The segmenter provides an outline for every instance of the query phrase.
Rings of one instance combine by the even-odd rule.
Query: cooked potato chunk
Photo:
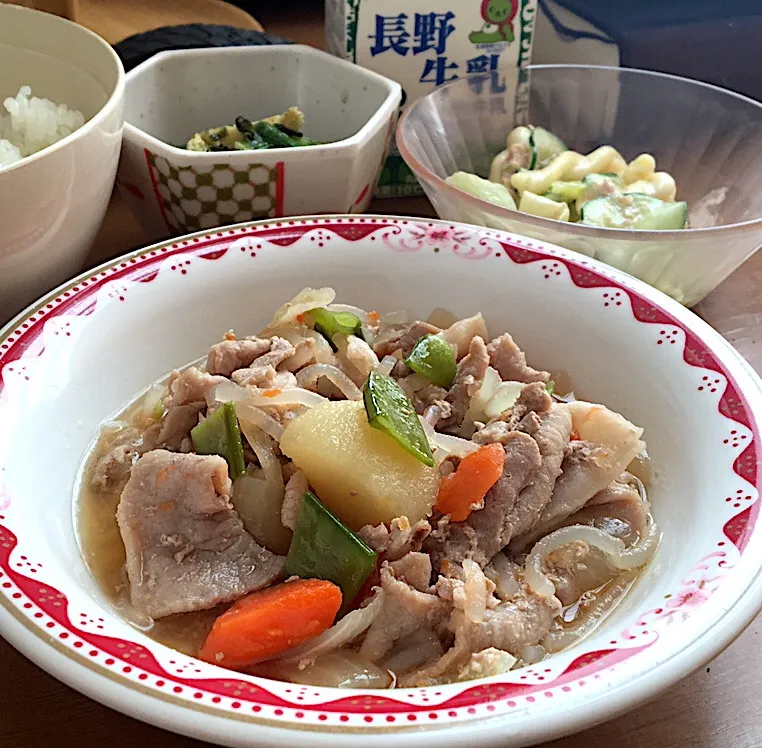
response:
[[[367,524],[387,523],[396,517],[405,516],[413,523],[426,517],[435,501],[439,484],[439,470],[424,465],[408,453],[386,434],[369,426],[363,403],[355,401],[337,401],[315,407],[294,419],[284,431],[280,444],[281,450],[302,470],[321,501],[352,529],[357,530]]]

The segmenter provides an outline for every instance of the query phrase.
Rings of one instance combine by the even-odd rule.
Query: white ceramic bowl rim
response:
[[[98,111],[79,128],[60,140],[28,156],[13,164],[0,169],[0,180],[3,175],[24,167],[50,154],[62,149],[99,126],[123,96],[125,84],[125,73],[121,60],[111,46],[103,39],[92,31],[69,20],[41,11],[21,6],[10,5],[0,6],[0,13],[7,12],[16,12],[48,17],[77,29],[79,33],[86,35],[97,41],[113,62],[117,73],[117,80],[107,100]]]
[[[697,227],[668,231],[642,230],[589,226],[579,223],[562,222],[509,209],[484,200],[454,187],[425,166],[411,154],[402,134],[407,120],[427,96],[434,96],[451,87],[461,85],[469,78],[484,78],[486,74],[481,73],[461,77],[443,85],[412,103],[402,114],[396,133],[396,142],[401,155],[414,172],[454,199],[495,216],[514,221],[518,218],[524,223],[541,228],[558,231],[561,225],[565,233],[584,238],[596,234],[601,238],[609,237],[613,240],[628,237],[640,240],[690,240],[694,237],[729,236],[731,232],[741,232],[751,227],[762,227],[762,217],[741,222],[705,227]],[[762,103],[748,97],[712,84],[675,75],[633,68],[622,68],[611,66],[560,64],[528,65],[529,74],[533,70],[558,70],[561,75],[566,70],[601,70],[636,75],[650,76],[673,80],[707,89],[740,100],[757,109],[762,109]]]
[[[718,334],[685,308],[642,283],[594,261],[542,243],[499,232],[435,221],[369,216],[335,216],[261,222],[198,233],[149,247],[100,266],[51,292],[0,331],[0,370],[25,355],[39,356],[43,326],[62,315],[85,316],[94,311],[98,293],[115,281],[135,285],[154,281],[165,262],[180,257],[214,261],[222,259],[232,247],[247,251],[257,242],[277,248],[289,246],[311,232],[322,232],[352,242],[378,238],[394,252],[408,253],[445,246],[466,262],[500,256],[517,265],[544,263],[566,267],[572,284],[583,292],[612,291],[627,297],[635,322],[658,327],[671,326],[684,332],[683,363],[725,376],[727,384],[717,407],[723,417],[749,432],[748,444],[733,462],[732,473],[746,481],[754,499],[722,526],[723,545],[733,546],[737,564],[724,563],[724,550],[698,560],[699,565],[714,557],[712,573],[722,577],[732,571],[733,587],[721,584],[712,594],[677,599],[672,607],[685,606],[702,614],[682,620],[680,643],[670,649],[624,636],[614,647],[584,652],[557,675],[540,684],[501,683],[501,677],[446,687],[448,699],[440,699],[438,688],[417,689],[415,699],[404,692],[344,692],[316,687],[314,699],[300,702],[282,695],[283,684],[237,674],[210,666],[196,679],[170,673],[144,644],[84,629],[69,619],[66,596],[45,582],[45,573],[28,576],[9,562],[18,538],[3,524],[4,496],[0,481],[0,630],[11,643],[55,676],[105,704],[171,729],[228,744],[295,745],[308,729],[311,743],[323,746],[350,745],[359,731],[369,746],[387,746],[390,734],[401,748],[420,748],[424,727],[444,745],[461,745],[464,739],[484,738],[482,745],[498,745],[510,734],[513,744],[555,737],[613,716],[654,695],[716,655],[733,640],[762,608],[762,579],[759,510],[762,399],[759,379]],[[607,690],[562,707],[563,692],[616,667],[617,673]],[[517,734],[508,715],[527,717],[535,700],[555,693],[560,709]],[[627,678],[624,669],[653,645],[660,657],[645,657],[650,669]],[[664,610],[647,611],[655,629]],[[0,378],[0,414],[3,406],[3,382]],[[297,721],[282,714],[296,710]],[[152,644],[157,653],[167,648]]]
[[[386,96],[360,129],[349,137],[308,147],[310,151],[319,153],[340,147],[350,147],[362,142],[376,126],[388,104],[402,89],[398,83],[373,71],[353,65],[359,75],[382,83],[388,88]],[[138,136],[146,141],[156,153],[163,151],[181,155],[190,160],[218,162],[222,154],[231,164],[250,161],[255,151],[231,151],[217,152],[189,151],[157,138],[129,121],[125,121],[124,127],[133,137]],[[298,54],[329,57],[339,64],[352,65],[345,61],[308,45],[285,44],[257,47],[231,47],[218,49],[219,53],[244,55],[256,51],[264,56],[275,46],[281,52],[285,48]],[[210,54],[208,48],[185,50],[169,50],[158,53],[128,72],[126,76],[127,83],[146,68],[163,59],[180,56],[202,56]],[[293,148],[268,148],[266,152],[276,154],[292,152]]]

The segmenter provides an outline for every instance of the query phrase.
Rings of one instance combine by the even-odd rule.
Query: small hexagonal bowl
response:
[[[396,82],[312,48],[299,45],[202,49],[162,52],[137,67],[127,75],[124,141],[117,182],[121,194],[152,240],[249,220],[308,214],[359,212],[366,210],[380,171],[401,100],[401,89]],[[181,147],[197,131],[232,123],[239,114],[253,120],[285,111],[290,106],[298,106],[305,114],[305,133],[324,144],[309,147],[227,152],[193,152]]]

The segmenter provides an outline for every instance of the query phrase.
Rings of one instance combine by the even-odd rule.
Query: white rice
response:
[[[29,86],[22,86],[16,96],[6,98],[0,111],[0,169],[10,165],[49,146],[70,134],[82,126],[85,121],[83,114],[77,110],[70,109],[64,104],[57,105],[50,100],[33,97]]]

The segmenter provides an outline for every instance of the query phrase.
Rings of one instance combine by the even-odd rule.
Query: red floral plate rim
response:
[[[464,722],[501,715],[546,699],[560,698],[655,643],[659,635],[645,640],[625,632],[607,648],[585,653],[554,674],[544,663],[523,670],[528,682],[471,682],[452,694],[436,688],[410,690],[406,695],[398,692],[342,695],[336,690],[296,686],[279,695],[268,688],[269,681],[235,675],[206,678],[183,677],[169,671],[145,645],[100,634],[104,619],[74,622],[69,619],[66,596],[40,579],[34,564],[23,556],[16,567],[27,566],[27,575],[12,567],[10,558],[18,538],[2,524],[5,496],[0,482],[0,605],[35,635],[81,665],[143,693],[193,709],[271,725],[320,731],[394,731]],[[612,289],[618,299],[624,292],[638,323],[678,327],[685,334],[684,363],[723,375],[727,383],[718,407],[721,415],[752,431],[748,444],[733,464],[733,471],[757,490],[761,438],[749,405],[731,373],[689,327],[642,293],[643,284],[570,252],[503,233],[437,221],[369,216],[339,216],[260,222],[194,234],[148,247],[105,264],[56,289],[0,331],[0,396],[3,391],[3,367],[24,357],[42,355],[41,334],[46,321],[64,315],[85,316],[95,312],[97,292],[112,281],[147,283],[157,279],[161,265],[170,257],[219,260],[229,252],[235,239],[252,238],[239,248],[254,257],[265,247],[287,247],[315,229],[351,241],[379,239],[395,252],[414,252],[423,248],[446,249],[465,260],[506,259],[518,265],[541,262],[564,265],[574,285],[581,289]],[[731,568],[725,548],[743,553],[759,518],[760,500],[754,500],[724,525],[717,550],[697,561],[696,568],[721,573]],[[710,598],[712,591],[691,581],[692,588],[679,591],[673,601],[641,615],[636,626],[686,613],[681,608],[694,609]]]

